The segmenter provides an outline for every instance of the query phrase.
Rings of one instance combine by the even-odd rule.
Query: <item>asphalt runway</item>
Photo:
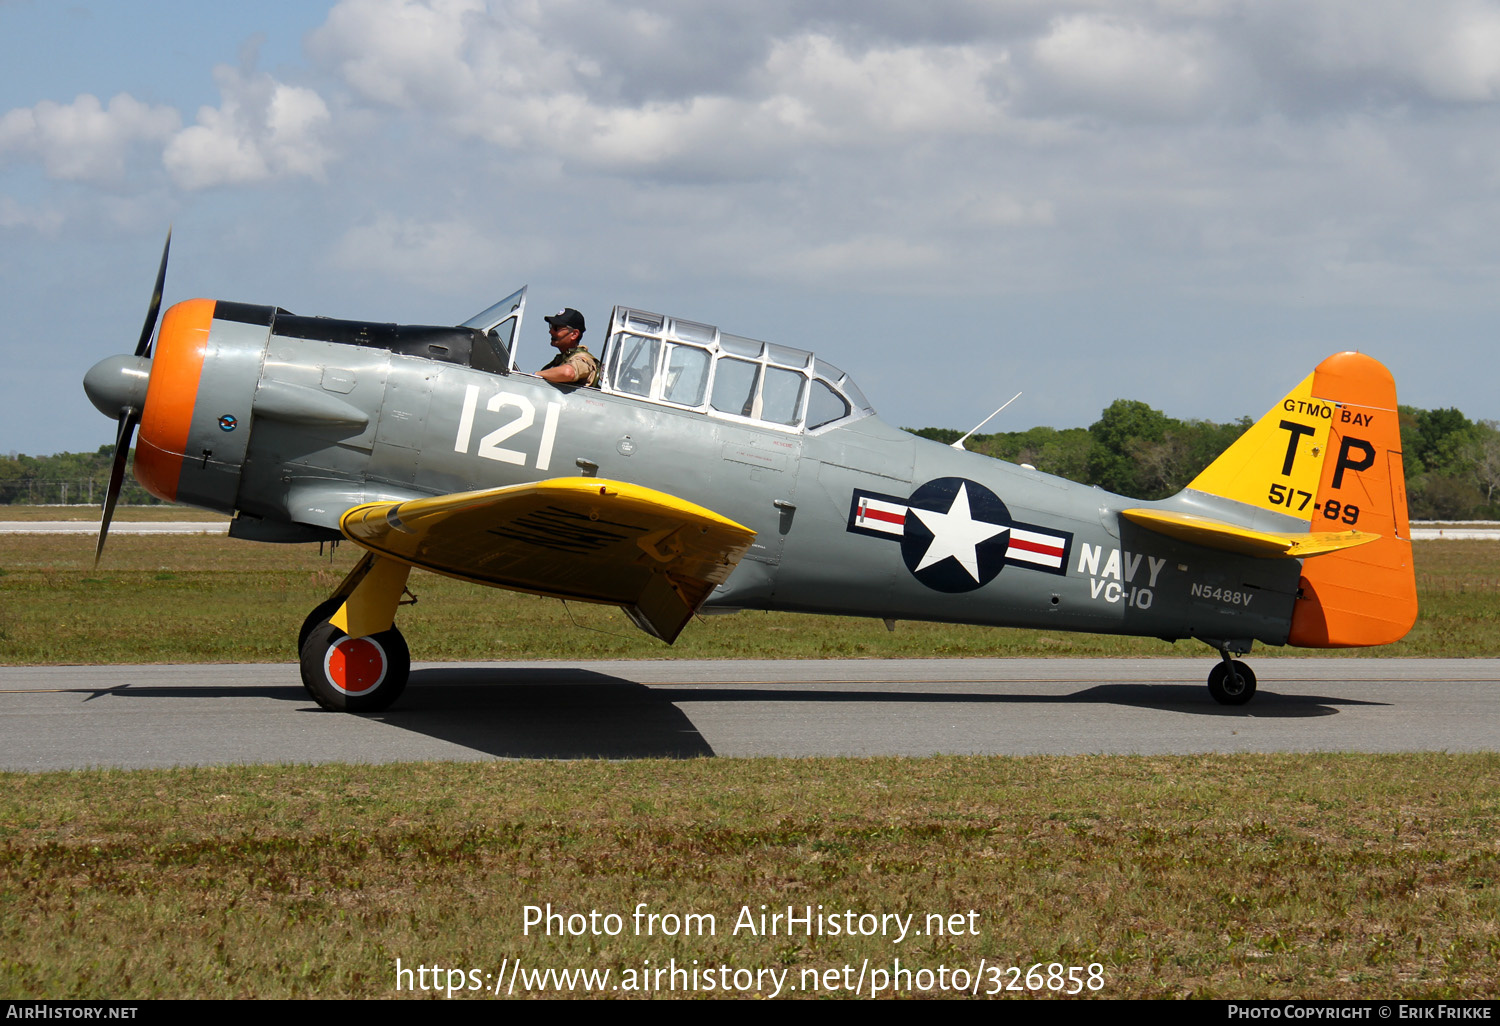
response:
[[[569,664],[418,664],[398,706],[385,714],[360,716],[324,712],[306,696],[294,664],[0,668],[0,769],[19,770],[190,765],[556,758],[986,754],[1491,751],[1500,746],[1500,660],[1412,660],[1381,658],[1260,658],[1250,657],[1260,691],[1245,708],[1215,705],[1203,683],[1213,659],[722,661],[622,661]]]

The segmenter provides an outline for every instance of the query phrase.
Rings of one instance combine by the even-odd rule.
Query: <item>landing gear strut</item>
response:
[[[392,620],[403,594],[410,595],[405,586],[410,567],[366,553],[331,597],[314,608],[300,628],[298,641],[301,678],[308,693],[325,709],[358,713],[383,711],[398,699],[405,688],[410,670],[410,649]]]
[[[1256,677],[1248,665],[1241,661],[1233,659],[1227,645],[1219,648],[1222,661],[1214,666],[1208,677],[1207,684],[1213,698],[1220,704],[1232,706],[1244,705],[1254,696],[1256,689]]]

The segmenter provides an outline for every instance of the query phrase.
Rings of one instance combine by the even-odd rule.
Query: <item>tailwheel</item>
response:
[[[1220,704],[1233,706],[1242,705],[1250,701],[1256,690],[1256,678],[1253,672],[1243,661],[1227,659],[1215,665],[1208,676],[1207,684],[1213,698]]]
[[[379,712],[391,706],[404,690],[410,670],[410,653],[402,634],[394,627],[377,634],[351,640],[343,630],[323,621],[312,628],[302,646],[300,660],[301,675],[305,687],[321,707],[334,711]]]

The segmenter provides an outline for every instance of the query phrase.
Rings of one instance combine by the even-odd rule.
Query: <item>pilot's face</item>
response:
[[[580,338],[580,334],[576,328],[553,325],[549,325],[550,341],[552,346],[563,352],[575,346]]]

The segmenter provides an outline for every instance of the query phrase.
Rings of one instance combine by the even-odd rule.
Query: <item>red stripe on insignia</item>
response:
[[[899,525],[904,525],[905,514],[893,513],[877,509],[871,506],[867,506],[861,509],[861,519],[867,519],[880,520]]]
[[[1024,540],[1013,536],[1010,541],[1009,548],[1027,551],[1059,558],[1063,557],[1064,549],[1060,546],[1046,544],[1028,540]]]

